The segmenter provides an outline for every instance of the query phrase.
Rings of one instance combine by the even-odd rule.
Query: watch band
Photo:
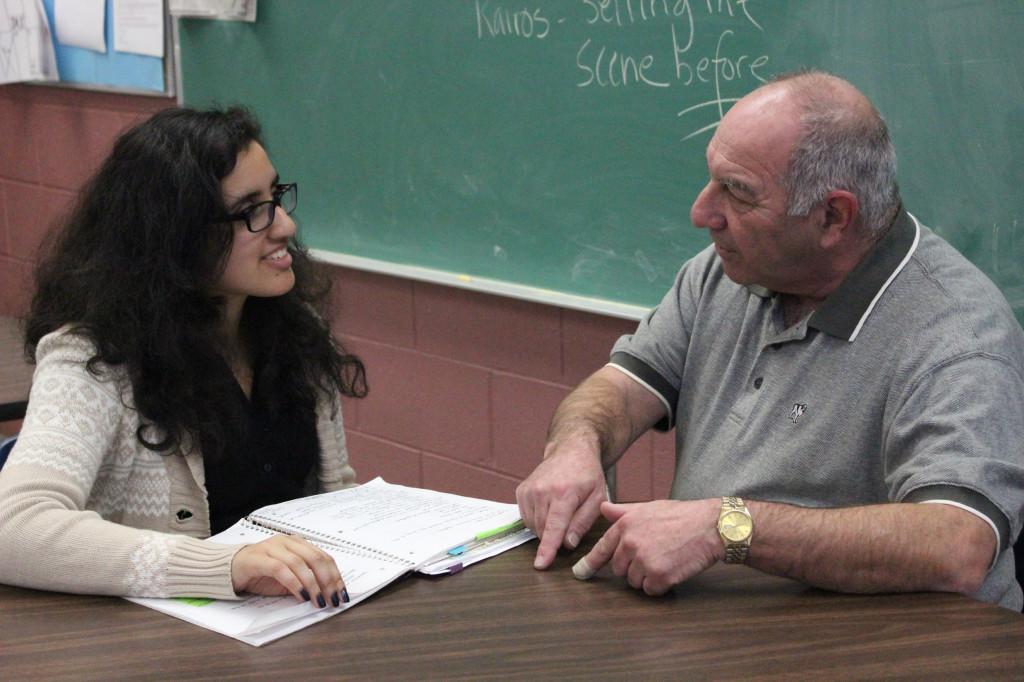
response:
[[[733,496],[724,496],[722,499],[722,503],[723,511],[740,511],[745,513],[749,513],[741,497]]]
[[[725,552],[725,563],[745,563],[748,553],[749,547],[745,544],[735,544],[726,547]]]

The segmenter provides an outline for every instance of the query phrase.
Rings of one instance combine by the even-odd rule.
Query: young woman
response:
[[[282,534],[246,547],[205,540],[259,506],[356,484],[345,449],[339,395],[366,395],[364,366],[336,343],[314,306],[324,300],[328,287],[295,239],[296,185],[282,184],[262,144],[259,125],[244,109],[223,110],[167,109],[122,135],[80,199],[37,271],[37,287],[27,321],[26,348],[37,364],[26,418],[14,450],[0,475],[0,582],[48,590],[129,596],[234,598],[244,592],[293,595],[322,607],[348,600],[341,575],[333,560],[308,542]]]

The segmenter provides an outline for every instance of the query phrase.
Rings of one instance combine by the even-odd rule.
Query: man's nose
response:
[[[717,206],[716,189],[713,182],[709,182],[701,191],[691,207],[690,216],[693,225],[698,228],[719,229],[725,226],[725,220]]]

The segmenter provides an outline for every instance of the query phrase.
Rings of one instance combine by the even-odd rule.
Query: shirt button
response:
[[[763,377],[758,377],[753,382],[755,389],[759,389],[761,386],[763,382]]]
[[[263,470],[268,473],[272,471],[274,469],[273,468],[272,464],[268,463],[267,463],[263,465]]]

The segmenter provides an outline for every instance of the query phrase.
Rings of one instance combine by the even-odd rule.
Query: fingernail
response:
[[[306,589],[302,588],[300,591],[300,595],[306,602],[310,601],[310,597]]]
[[[318,605],[322,608],[326,608],[326,602],[322,594],[317,595],[317,601]]]
[[[340,601],[338,593],[336,591],[332,593],[331,600],[332,604],[334,607],[338,607],[340,605]]]
[[[571,532],[567,536],[566,540],[570,549],[575,549],[579,543],[579,537],[575,533]]]
[[[582,557],[573,567],[573,573],[576,578],[582,580],[587,580],[592,578],[595,572],[590,566],[585,557]]]
[[[350,597],[347,591],[346,587],[342,592],[342,600],[345,604],[350,602]]]

